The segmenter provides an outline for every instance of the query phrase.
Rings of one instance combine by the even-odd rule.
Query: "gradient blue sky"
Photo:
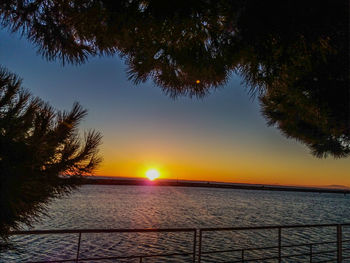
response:
[[[62,66],[59,61],[49,62],[36,53],[36,48],[25,39],[1,30],[0,57],[1,64],[19,75],[23,80],[24,87],[28,89],[34,94],[49,102],[58,109],[70,109],[74,101],[79,101],[90,113],[82,125],[82,129],[94,128],[102,132],[104,138],[101,150],[104,160],[96,174],[107,176],[143,177],[146,169],[153,167],[160,170],[163,178],[172,178],[270,184],[321,185],[339,184],[350,186],[350,159],[317,159],[309,154],[308,149],[296,141],[284,138],[274,127],[267,127],[260,113],[258,100],[251,99],[247,91],[241,84],[240,77],[233,75],[226,85],[201,100],[182,97],[172,100],[150,81],[136,86],[127,79],[125,63],[118,57],[91,58],[87,63],[77,66],[68,65]]]

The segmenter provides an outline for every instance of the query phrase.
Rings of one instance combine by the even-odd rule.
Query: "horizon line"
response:
[[[158,178],[155,180],[159,181],[163,180],[174,181],[179,181],[200,182],[218,183],[233,184],[238,184],[251,185],[270,186],[291,187],[308,187],[317,188],[346,189],[350,189],[350,186],[344,185],[333,184],[329,185],[311,185],[289,184],[267,183],[266,184],[262,183],[251,183],[241,182],[225,181],[203,180],[196,180],[186,179],[176,178],[178,179],[172,178]],[[126,177],[128,176],[117,176],[97,175],[90,175],[85,177],[102,177],[110,179],[130,179],[149,180],[145,177],[133,176]]]

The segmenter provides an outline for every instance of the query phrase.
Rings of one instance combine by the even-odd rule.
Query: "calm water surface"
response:
[[[350,197],[338,194],[328,194],[260,191],[207,188],[134,186],[100,186],[86,185],[68,196],[54,201],[49,205],[48,216],[44,216],[34,225],[34,229],[119,228],[176,228],[227,227],[286,224],[305,224],[344,223],[350,221]],[[81,257],[101,256],[108,256],[172,252],[191,252],[191,243],[193,235],[189,233],[169,234],[136,234],[87,234],[82,237]],[[28,260],[49,260],[55,258],[66,259],[74,256],[76,252],[77,235],[54,235],[49,237],[43,236],[37,236],[15,237],[19,250],[0,255],[0,262],[24,262]],[[261,246],[276,245],[276,231],[265,230],[246,233],[229,232],[225,233],[212,233],[207,236],[203,236],[203,246],[210,249],[237,248],[244,246]],[[310,231],[284,231],[283,236],[283,243],[312,241],[333,240],[334,229],[326,229],[318,232]],[[224,258],[235,256],[231,255],[219,255],[215,257],[207,257],[203,262],[219,262]],[[171,260],[149,260],[143,262],[190,262],[189,258],[179,258]],[[300,262],[299,260],[289,262]]]

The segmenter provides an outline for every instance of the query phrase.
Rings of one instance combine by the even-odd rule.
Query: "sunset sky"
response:
[[[26,40],[1,30],[0,54],[1,64],[22,77],[24,86],[34,94],[49,102],[58,109],[70,109],[74,101],[80,102],[90,112],[82,125],[83,129],[97,129],[103,134],[103,144],[100,150],[104,160],[96,174],[104,176],[144,177],[147,169],[152,168],[160,170],[161,178],[249,183],[303,185],[343,185],[350,186],[350,159],[317,159],[311,155],[306,147],[294,140],[286,139],[275,127],[267,127],[259,109],[259,101],[251,98],[238,76],[233,75],[228,83],[203,99],[180,97],[175,100],[168,97],[150,81],[136,86],[127,79],[125,63],[118,57],[91,58],[86,64],[76,66],[68,65],[62,66],[59,61],[49,62],[36,53],[36,48]]]

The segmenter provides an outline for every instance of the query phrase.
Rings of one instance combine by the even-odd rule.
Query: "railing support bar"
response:
[[[77,251],[76,258],[76,263],[80,262],[79,261],[80,246],[81,240],[81,232],[79,232],[78,243]]]
[[[241,253],[241,257],[242,263],[244,263],[244,249],[242,249]]]
[[[337,263],[341,263],[342,261],[342,225],[338,224],[337,227]]]
[[[312,256],[313,250],[312,244],[311,243],[309,247],[310,259],[310,263],[312,263],[312,258],[313,254]]]
[[[281,227],[279,227],[278,230],[278,262],[281,263],[282,260],[281,255]]]
[[[195,263],[196,259],[196,253],[197,239],[196,241],[197,237],[197,230],[194,230],[193,245],[193,258],[192,262]]]
[[[201,263],[201,257],[202,241],[202,231],[200,228],[199,233],[199,240],[198,255],[198,263]]]

